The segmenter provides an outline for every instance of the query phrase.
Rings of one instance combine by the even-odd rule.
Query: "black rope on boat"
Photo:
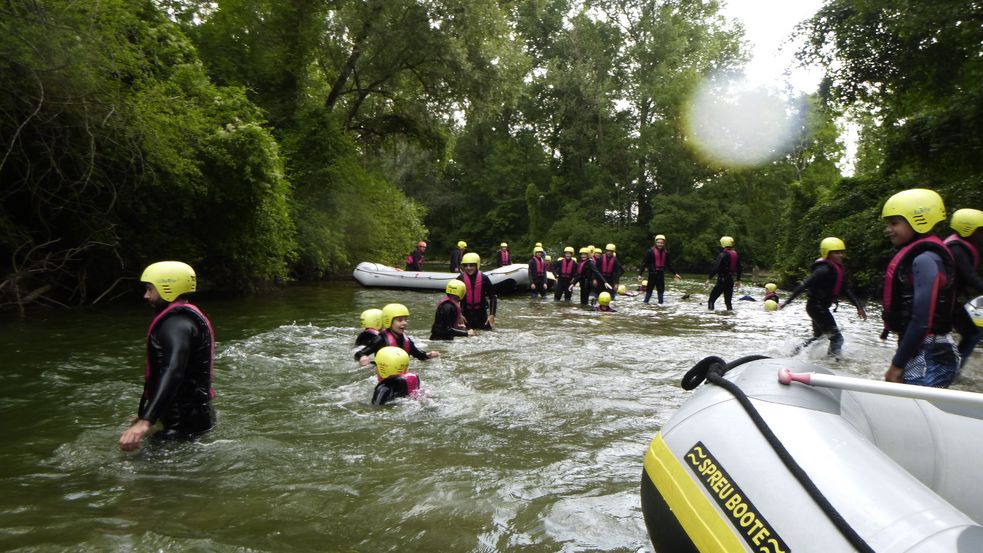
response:
[[[728,370],[750,361],[769,358],[767,356],[751,355],[726,364],[720,357],[711,356],[699,361],[684,377],[682,386],[686,389],[692,389],[699,385],[704,379],[730,392],[741,405],[759,430],[788,469],[846,539],[857,551],[865,553],[874,553],[874,549],[856,532],[821,492],[803,468],[799,465],[766,423],[745,393],[737,385],[722,377]],[[687,388],[687,380],[691,382],[697,378],[700,380],[691,388]],[[691,376],[692,372],[703,376]]]

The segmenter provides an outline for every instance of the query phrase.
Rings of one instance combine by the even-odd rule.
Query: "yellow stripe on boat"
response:
[[[644,464],[646,473],[694,545],[702,552],[733,552],[738,553],[746,551],[744,544],[727,521],[720,513],[714,502],[706,496],[704,492],[681,463],[677,460],[659,432],[653,440],[645,457]]]

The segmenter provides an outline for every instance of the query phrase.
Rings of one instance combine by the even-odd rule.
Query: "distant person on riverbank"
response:
[[[120,436],[119,446],[124,452],[138,449],[141,441],[158,419],[163,427],[153,438],[166,440],[195,437],[211,429],[215,423],[211,402],[214,392],[211,386],[214,361],[214,334],[210,321],[199,308],[189,302],[186,295],[196,291],[196,274],[190,266],[182,262],[166,261],[148,265],[140,279],[146,286],[144,297],[157,312],[148,329],[146,344],[147,352],[143,391],[136,422]]]
[[[665,244],[666,239],[663,234],[655,235],[654,246],[647,251],[639,270],[639,277],[647,270],[647,279],[643,281],[645,293],[644,303],[649,303],[652,295],[653,287],[657,292],[657,300],[660,305],[664,302],[665,280],[665,270],[671,271],[677,281],[681,278],[671,266]]]
[[[409,311],[404,304],[392,303],[383,307],[382,314],[384,330],[367,345],[353,355],[361,366],[367,365],[370,361],[369,356],[376,353],[384,347],[391,346],[401,348],[410,355],[422,361],[441,356],[437,351],[426,352],[420,351],[412,340],[405,332],[408,325]]]
[[[461,259],[466,252],[467,244],[465,241],[459,241],[456,248],[452,250],[450,255],[449,272],[459,272]]]
[[[610,306],[612,299],[612,295],[608,292],[604,291],[599,294],[597,300],[597,304],[595,307],[595,311],[608,312],[614,312],[615,310]]]
[[[475,331],[466,327],[460,304],[460,300],[466,295],[466,287],[463,281],[455,279],[448,282],[445,288],[446,295],[438,302],[430,336],[430,340],[452,340],[456,337],[467,337],[475,335]]]
[[[419,377],[414,373],[408,371],[409,355],[401,348],[390,346],[385,346],[377,352],[375,358],[375,364],[378,382],[373,392],[372,404],[378,406],[385,404],[401,397],[416,397],[419,393]]]
[[[571,284],[576,273],[577,261],[573,258],[574,248],[570,246],[564,247],[564,255],[554,263],[553,271],[556,278],[556,283],[554,289],[554,300],[559,301],[562,297],[568,302],[572,296]]]
[[[511,264],[511,258],[507,242],[502,242],[496,256],[498,267],[502,267]]]
[[[545,258],[545,251],[540,245],[534,248],[532,257],[528,263],[528,275],[530,282],[530,292],[533,297],[539,296],[545,299],[547,291],[547,275],[548,267]]]
[[[458,279],[465,283],[466,289],[462,304],[462,312],[468,329],[492,330],[495,324],[495,318],[497,310],[497,297],[489,277],[480,271],[480,256],[472,252],[465,255],[462,260],[462,272]]]
[[[963,304],[970,299],[970,290],[975,290],[976,294],[983,293],[983,281],[978,272],[980,253],[983,248],[983,211],[972,209],[961,209],[954,212],[951,218],[950,227],[957,232],[946,238],[945,243],[953,256],[958,276],[957,303],[954,309],[953,324],[956,331],[962,336],[957,348],[962,358],[961,365],[965,365],[981,337],[981,330],[974,322]]]
[[[360,320],[363,330],[356,339],[356,346],[364,347],[370,344],[379,334],[383,328],[382,319],[382,311],[379,309],[369,309],[362,312],[360,316]]]
[[[956,375],[960,365],[959,353],[947,336],[951,332],[956,290],[956,271],[952,255],[943,242],[932,233],[934,226],[946,219],[944,201],[935,191],[924,189],[909,189],[890,196],[882,210],[886,235],[898,251],[888,265],[884,279],[883,310],[885,329],[899,335],[898,347],[885,374],[885,381],[947,388]]]
[[[617,290],[623,270],[621,264],[616,255],[616,246],[612,243],[606,244],[605,253],[599,258],[598,265],[599,271],[609,285],[610,283],[610,294],[613,300],[617,295]]]
[[[425,251],[427,247],[427,243],[421,240],[417,244],[415,249],[406,258],[406,271],[423,271],[425,256]]]
[[[806,309],[812,323],[813,336],[794,349],[793,355],[825,335],[829,337],[828,355],[839,356],[842,350],[843,338],[829,308],[843,294],[854,304],[861,319],[866,320],[866,314],[862,305],[849,288],[846,268],[844,264],[846,249],[845,243],[837,237],[826,237],[820,243],[820,257],[813,263],[811,275],[790,293],[789,297],[778,309],[784,309],[802,292],[808,290]]]
[[[734,248],[734,239],[729,236],[722,236],[720,240],[721,251],[716,260],[713,267],[704,284],[705,289],[709,284],[710,279],[716,277],[716,282],[710,293],[708,303],[708,310],[714,311],[716,301],[723,293],[726,310],[732,310],[732,298],[735,287],[739,287],[742,270],[738,254]]]

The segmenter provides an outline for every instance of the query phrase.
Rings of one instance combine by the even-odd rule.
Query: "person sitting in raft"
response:
[[[448,282],[445,288],[446,295],[438,302],[430,336],[430,340],[452,340],[456,337],[467,337],[475,335],[475,330],[467,329],[459,301],[466,295],[466,287],[463,281],[455,279]]]
[[[983,211],[972,209],[959,209],[953,213],[949,224],[955,232],[944,240],[953,256],[958,276],[957,298],[959,300],[953,315],[953,327],[962,336],[957,348],[962,358],[961,365],[965,365],[981,337],[981,331],[964,306],[971,289],[975,289],[977,293],[983,293],[983,281],[978,272],[980,253],[983,248]]]
[[[533,297],[539,296],[545,298],[547,291],[547,278],[548,264],[545,259],[545,250],[540,246],[536,246],[533,251],[533,255],[528,264],[528,272],[530,283],[530,292]]]
[[[831,304],[843,294],[856,306],[858,314],[862,320],[866,320],[866,314],[862,305],[847,285],[847,273],[844,264],[846,247],[844,242],[836,237],[826,237],[820,243],[820,257],[813,263],[811,275],[790,293],[789,297],[778,309],[783,309],[804,291],[808,289],[808,297],[806,311],[812,322],[813,336],[794,349],[793,354],[824,336],[829,336],[828,355],[837,356],[841,353],[843,338],[830,311]]]
[[[372,404],[378,406],[383,405],[401,397],[407,397],[416,398],[419,394],[419,377],[414,373],[408,371],[409,356],[406,351],[397,347],[387,346],[376,352],[375,363],[378,382],[373,392]]]
[[[363,311],[360,316],[360,320],[363,330],[356,339],[355,345],[362,347],[368,346],[379,334],[383,328],[382,321],[382,310],[373,308]]]
[[[607,312],[613,312],[616,310],[612,308],[611,309],[610,304],[612,300],[612,297],[610,293],[605,291],[599,294],[597,300],[597,304],[595,308],[596,311]]]
[[[409,310],[402,304],[395,303],[384,306],[382,310],[383,325],[385,328],[374,338],[370,344],[357,351],[354,355],[360,366],[366,366],[370,361],[369,356],[376,353],[384,347],[391,346],[402,348],[405,352],[422,361],[441,356],[437,351],[424,352],[418,349],[409,336],[405,334],[405,330],[408,325]]]
[[[423,271],[425,252],[427,246],[426,242],[421,240],[417,244],[415,249],[406,258],[406,271]]]
[[[462,312],[467,328],[472,329],[492,330],[495,324],[495,316],[497,309],[497,299],[490,278],[478,270],[480,266],[480,258],[477,253],[466,253],[462,260],[463,273],[457,278],[465,283],[466,290],[462,305]]]
[[[450,273],[459,272],[460,268],[460,262],[464,254],[468,244],[464,241],[458,241],[457,246],[454,250],[452,250],[450,255],[449,270]]]
[[[503,241],[500,245],[500,250],[497,252],[496,259],[499,267],[502,267],[511,264],[511,258],[507,243]]]
[[[934,387],[948,388],[960,367],[960,355],[947,335],[951,331],[956,289],[955,283],[956,271],[951,253],[932,231],[935,226],[946,218],[943,200],[935,191],[924,189],[909,189],[890,196],[882,210],[886,235],[898,251],[888,265],[884,279],[883,310],[885,329],[899,335],[898,347],[885,374],[886,381]]]

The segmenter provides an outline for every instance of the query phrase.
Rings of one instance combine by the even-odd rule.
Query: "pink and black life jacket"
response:
[[[148,328],[146,336],[147,348],[143,399],[149,399],[149,385],[153,368],[161,369],[162,360],[159,355],[151,355],[157,348],[153,345],[152,335],[160,324],[167,318],[179,313],[186,313],[192,316],[202,335],[207,337],[207,349],[203,343],[197,348],[193,348],[189,356],[187,374],[207,374],[207,382],[191,383],[197,387],[203,389],[207,386],[207,395],[211,398],[215,397],[215,392],[211,385],[213,380],[215,341],[214,330],[209,320],[199,308],[184,299],[177,299],[155,316]]]
[[[615,267],[616,257],[613,255],[605,255],[607,254],[601,256],[601,264],[600,271],[603,276],[610,278],[613,274]]]
[[[824,265],[832,268],[835,274],[835,279],[834,284],[831,290],[832,297],[829,299],[832,301],[837,299],[840,295],[842,291],[845,279],[845,272],[842,266],[831,260],[824,258],[819,258],[812,264],[812,269],[814,270],[818,267]]]
[[[461,321],[463,320],[461,307],[460,306],[460,302],[446,296],[440,300],[437,305],[437,311],[439,312],[441,306],[446,303],[450,302],[454,306],[455,310],[455,323],[454,328],[461,328]],[[436,322],[436,314],[435,316],[435,324]]]
[[[382,333],[386,341],[388,346],[399,347],[408,353],[411,351],[411,339],[404,333],[402,336],[402,344],[400,344],[395,332],[389,329],[384,329]]]
[[[573,274],[574,274],[577,263],[573,258],[562,258],[559,263],[559,271],[558,278],[572,278]]]
[[[483,307],[483,275],[480,271],[476,271],[474,275],[474,284],[465,272],[461,274],[460,279],[465,283],[466,291],[464,299],[464,305],[470,311],[480,311]]]
[[[653,245],[652,250],[654,261],[654,271],[662,271],[666,268],[667,251],[663,248],[658,248]]]
[[[546,268],[544,259],[538,256],[534,256],[531,261],[534,267],[534,269],[536,280],[541,280],[545,276]]]
[[[510,254],[508,250],[499,250],[498,255],[498,262],[500,266],[504,266],[510,264]]]
[[[728,263],[729,274],[733,275],[737,273],[738,263],[739,257],[736,251],[731,249],[725,249],[724,251],[728,254],[729,258],[729,265]]]
[[[946,246],[950,248],[954,245],[958,245],[964,247],[969,252],[972,259],[973,268],[978,268],[980,259],[980,254],[974,244],[966,240],[957,233],[954,233],[946,238],[944,242]]]
[[[942,261],[943,271],[938,274],[929,316],[929,333],[938,335],[950,332],[952,327],[951,322],[955,298],[954,289],[954,261],[950,251],[946,247],[942,240],[933,235],[927,235],[910,243],[897,252],[888,265],[883,282],[883,316],[886,328],[898,333],[903,333],[912,316],[914,289],[912,278],[912,263],[919,254],[928,251],[936,253]]]

